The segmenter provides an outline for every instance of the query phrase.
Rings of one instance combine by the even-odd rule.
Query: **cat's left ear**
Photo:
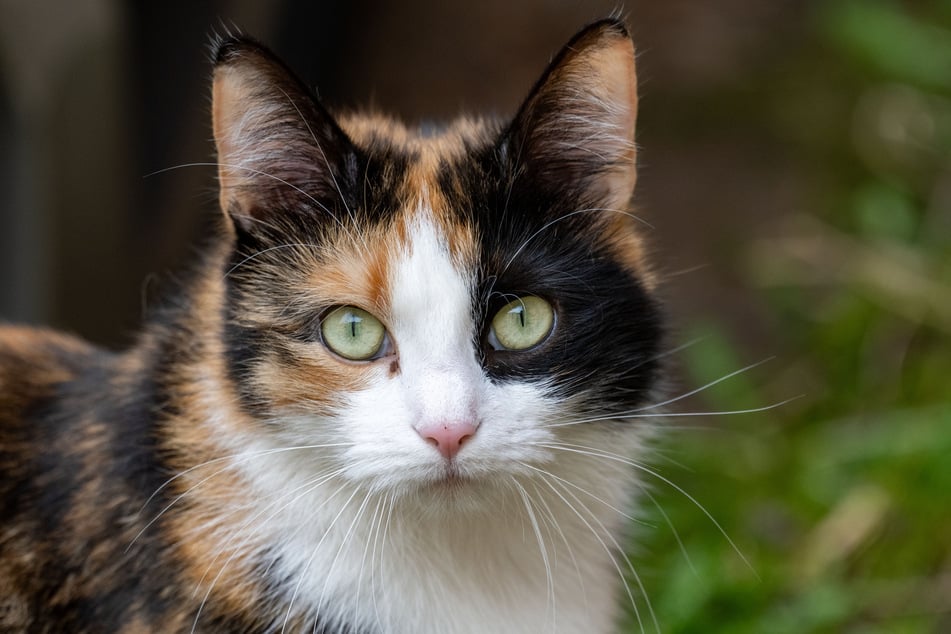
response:
[[[625,208],[632,197],[637,175],[636,165],[635,126],[638,103],[634,45],[623,23],[615,19],[606,19],[591,25],[576,35],[553,60],[524,103],[503,137],[507,155],[518,176],[561,196],[576,196],[582,203],[617,209]]]
[[[356,149],[334,119],[290,70],[268,50],[250,38],[238,37],[222,41],[217,46],[212,98],[213,126],[218,158],[221,208],[239,229],[249,233],[273,223],[276,215],[292,210],[310,210],[314,216],[334,217],[340,208],[347,208],[344,196],[355,176]]]

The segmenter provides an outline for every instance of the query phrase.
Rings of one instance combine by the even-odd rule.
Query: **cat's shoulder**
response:
[[[77,337],[50,329],[13,325],[0,325],[0,409],[9,411],[41,396],[55,386],[74,380],[92,365],[98,365],[111,354]]]
[[[24,364],[37,368],[44,367],[51,370],[58,368],[65,370],[74,364],[78,359],[103,356],[105,351],[76,336],[47,328],[10,324],[0,324],[0,372],[11,370],[8,364]]]

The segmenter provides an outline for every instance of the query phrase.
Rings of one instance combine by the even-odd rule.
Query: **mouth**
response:
[[[441,472],[430,481],[428,489],[440,491],[454,491],[463,489],[472,485],[474,481],[472,477],[464,474],[459,468],[454,461],[449,461],[444,466]]]
[[[450,461],[445,464],[442,474],[437,478],[437,482],[441,484],[457,485],[462,483],[469,478],[462,474],[460,470],[454,461]]]
[[[449,512],[455,518],[470,517],[474,514],[480,515],[497,512],[500,501],[500,488],[490,475],[473,474],[454,466],[445,465],[438,473],[433,474],[426,482],[419,485],[415,499],[422,504],[423,512],[444,519]]]

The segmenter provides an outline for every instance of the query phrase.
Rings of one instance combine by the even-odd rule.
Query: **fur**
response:
[[[432,633],[612,631],[624,592],[623,530],[639,480],[628,464],[642,457],[650,429],[630,418],[649,404],[659,370],[661,315],[630,200],[636,179],[634,47],[622,23],[608,19],[584,29],[557,55],[511,122],[461,119],[437,135],[421,134],[380,117],[333,117],[271,52],[245,37],[231,37],[217,44],[212,112],[219,167],[222,223],[186,289],[148,322],[136,347],[116,355],[60,334],[16,327],[0,328],[0,591],[13,607],[0,614],[0,631]],[[349,361],[335,354],[322,337],[321,319],[338,306],[357,306],[383,322],[389,342],[369,361]],[[499,349],[488,334],[495,312],[524,294],[540,297],[554,307],[554,327],[537,345],[521,351]],[[421,429],[463,422],[475,430],[451,459],[436,451]]]

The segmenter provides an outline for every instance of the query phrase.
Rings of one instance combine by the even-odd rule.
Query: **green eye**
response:
[[[538,344],[546,338],[551,331],[554,321],[554,310],[548,302],[538,297],[529,295],[517,299],[505,305],[495,316],[492,321],[490,335],[490,343],[503,350],[526,350]]]
[[[324,344],[335,353],[347,359],[360,361],[372,359],[381,351],[385,340],[386,331],[382,323],[370,313],[352,306],[343,306],[333,310],[324,317],[321,323],[321,333]]]

